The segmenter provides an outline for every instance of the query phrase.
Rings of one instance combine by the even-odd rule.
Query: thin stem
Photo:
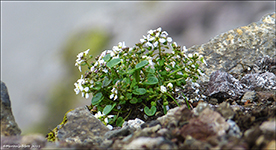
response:
[[[177,105],[178,106],[180,106],[178,103],[170,94],[166,93],[169,97],[173,99]]]

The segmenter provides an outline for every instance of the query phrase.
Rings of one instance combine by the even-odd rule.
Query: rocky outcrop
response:
[[[275,11],[262,17],[259,22],[254,22],[246,26],[243,26],[218,35],[205,44],[200,45],[196,45],[189,48],[188,51],[193,52],[197,52],[202,55],[203,55],[208,65],[209,66],[203,66],[204,68],[205,74],[207,74],[207,77],[210,77],[211,73],[217,70],[221,70],[230,73],[240,74],[244,69],[248,70],[247,69],[254,65],[255,61],[259,60],[261,56],[261,58],[266,56],[270,56],[275,59],[276,55],[275,53],[276,49],[275,44],[276,39],[275,32],[276,34],[275,26],[275,22],[276,16]]]
[[[13,115],[11,107],[11,103],[9,97],[8,90],[4,82],[1,81],[1,136],[13,136],[20,135],[21,133],[21,131],[16,122]]]

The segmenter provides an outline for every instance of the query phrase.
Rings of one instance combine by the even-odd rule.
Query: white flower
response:
[[[173,61],[169,63],[173,66],[171,67],[175,67],[175,64],[177,64]]]
[[[113,99],[114,95],[115,94],[111,94],[110,97],[110,99]]]
[[[166,41],[166,39],[162,38],[160,38],[159,41],[161,43],[165,43]]]
[[[167,91],[166,87],[162,85],[160,88],[160,90],[162,93],[166,93]]]
[[[149,30],[148,33],[149,34],[153,34],[153,30]]]
[[[158,46],[158,42],[157,41],[153,43],[153,46],[156,47]]]
[[[187,52],[186,46],[183,46],[183,51],[184,53]]]
[[[89,91],[89,87],[85,87],[84,90],[84,91],[88,92]]]
[[[156,30],[159,32],[161,32],[162,28],[160,27]]]
[[[89,97],[89,93],[86,93],[85,96],[86,99],[90,98]]]
[[[190,52],[188,55],[189,58],[192,58],[193,56]]]
[[[97,118],[100,118],[104,116],[104,114],[103,114],[99,111],[94,115],[96,119]]]
[[[161,37],[165,38],[166,36],[167,38],[168,34],[166,31],[163,31],[160,36]]]
[[[81,75],[81,79],[78,79],[76,83],[74,83],[75,87],[74,91],[75,91],[77,95],[79,92],[84,90],[83,86],[82,86],[85,82],[84,78],[83,80],[83,75]]]
[[[173,84],[172,83],[168,83],[167,87],[171,89],[173,88]]]
[[[110,125],[105,126],[111,130],[114,128],[112,127],[114,126]]]
[[[172,42],[172,38],[170,37],[168,37],[167,40],[168,42]]]
[[[147,40],[144,39],[140,39],[140,42],[143,43]]]

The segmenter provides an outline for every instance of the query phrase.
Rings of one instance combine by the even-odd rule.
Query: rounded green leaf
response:
[[[123,125],[124,121],[125,120],[121,117],[119,117],[116,122],[116,124],[119,128],[120,127]]]
[[[111,54],[108,54],[104,56],[103,59],[106,63],[111,57]]]
[[[107,67],[112,68],[120,63],[121,61],[119,58],[115,58],[111,60],[106,64]]]
[[[155,77],[151,77],[147,78],[147,80],[148,81],[144,82],[144,84],[149,85],[153,85],[158,83],[158,79]]]
[[[148,109],[150,108],[146,106],[144,109],[144,112],[149,116],[153,116],[156,112],[156,107],[155,106],[151,106],[151,109]]]
[[[95,105],[101,102],[102,99],[104,98],[101,92],[98,93],[94,96],[93,97],[91,101],[92,105]]]
[[[106,77],[103,81],[103,82],[102,86],[105,87],[106,87],[110,84],[112,80],[110,78],[110,80]]]
[[[133,97],[130,101],[131,104],[136,104],[138,101],[139,100],[135,97]]]
[[[112,105],[106,105],[103,110],[103,114],[107,115],[107,114],[111,112],[113,108]]]
[[[133,94],[138,95],[143,95],[147,92],[146,89],[142,88],[138,88],[134,90],[133,89]]]
[[[135,69],[140,69],[149,64],[150,63],[146,60],[141,61],[140,63],[136,64]]]

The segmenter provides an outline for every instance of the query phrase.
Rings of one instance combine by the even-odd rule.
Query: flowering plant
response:
[[[142,109],[147,116],[154,116],[158,108],[162,109],[165,115],[168,109],[169,100],[179,106],[178,102],[175,100],[176,90],[182,88],[186,83],[186,81],[190,79],[195,82],[201,74],[202,72],[199,68],[199,61],[204,62],[203,57],[197,54],[186,54],[187,50],[185,46],[182,48],[168,36],[168,33],[159,29],[148,31],[147,37],[145,36],[133,47],[127,47],[124,42],[120,42],[118,46],[114,46],[111,50],[105,50],[100,55],[95,58],[95,61],[90,61],[93,57],[87,53],[89,53],[89,49],[78,54],[75,66],[78,66],[80,72],[82,72],[82,67],[87,66],[87,70],[75,84],[74,82],[76,95],[77,94],[81,93],[83,97],[88,98],[90,97],[89,93],[92,93],[91,105],[91,109],[98,113],[94,115],[106,124],[112,124],[117,126],[121,126],[126,118],[129,116],[134,108]],[[170,50],[172,53],[165,53]]]

